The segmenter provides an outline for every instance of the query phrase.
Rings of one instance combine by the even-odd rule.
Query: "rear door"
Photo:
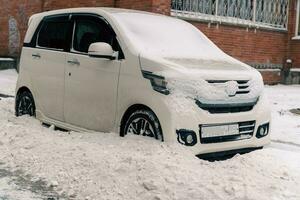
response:
[[[45,115],[49,118],[61,121],[64,121],[63,110],[64,102],[64,86],[66,55],[66,51],[69,45],[68,38],[72,31],[70,21],[68,15],[61,15],[57,16],[53,16],[45,18],[42,23],[39,30],[35,48],[32,51],[31,60],[32,78],[32,82],[36,96],[42,112]]]
[[[64,114],[67,123],[93,130],[110,131],[114,124],[116,109],[117,92],[119,72],[121,64],[121,60],[112,60],[101,58],[92,58],[87,55],[90,44],[97,42],[105,42],[111,44],[116,52],[119,47],[114,33],[107,22],[103,19],[95,16],[73,15],[74,27],[73,40],[71,50],[67,57],[65,84],[65,95]]]

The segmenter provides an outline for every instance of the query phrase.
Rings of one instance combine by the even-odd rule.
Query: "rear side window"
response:
[[[62,50],[66,49],[68,41],[68,35],[70,28],[70,22],[64,17],[58,17],[56,18],[46,19],[43,23],[40,30],[38,37],[38,46],[48,48]]]

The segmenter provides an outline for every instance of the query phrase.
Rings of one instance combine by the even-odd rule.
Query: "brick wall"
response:
[[[153,7],[152,6],[152,0],[117,0],[115,6],[116,4],[116,7],[131,9],[142,10],[151,12]]]
[[[252,29],[240,27],[226,25],[214,24],[203,23],[197,22],[190,22],[198,28],[212,40],[216,44],[224,51],[230,55],[244,62],[251,63],[260,63],[281,64],[285,61],[286,49],[287,38],[285,32],[279,32],[269,31],[257,29]]]
[[[281,78],[282,72],[279,70],[260,70],[260,72],[262,75],[264,79],[264,82],[269,85],[279,84],[277,83],[281,82],[282,78],[282,76]]]
[[[31,15],[35,13],[40,12],[42,5],[40,0],[1,0],[0,13],[0,56],[5,56],[9,55],[14,56],[18,55],[19,53],[23,38],[27,28],[27,23],[28,19]]]
[[[296,14],[296,0],[290,0],[289,15],[289,22],[288,31],[282,32],[226,25],[224,24],[213,24],[201,22],[189,21],[202,31],[224,51],[234,57],[244,62],[251,64],[266,64],[285,65],[285,61],[289,58],[293,60],[293,67],[300,67],[300,40],[291,40],[295,34]],[[18,56],[19,54],[23,39],[27,26],[27,20],[32,14],[43,11],[71,7],[102,6],[117,7],[142,10],[170,15],[170,8],[171,0],[63,0],[0,0],[0,56]],[[276,72],[272,72],[268,71],[263,73],[266,82],[274,83],[280,81],[280,75]]]

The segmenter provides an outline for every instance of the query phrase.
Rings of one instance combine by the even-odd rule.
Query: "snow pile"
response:
[[[0,102],[0,161],[8,168],[13,171],[20,170],[38,180],[44,180],[58,192],[69,199],[83,200],[114,199],[163,199],[184,199],[229,200],[234,199],[287,200],[300,200],[300,194],[299,188],[300,182],[300,148],[296,146],[292,147],[286,144],[283,148],[273,144],[268,148],[248,154],[242,156],[238,155],[231,159],[226,161],[212,163],[198,159],[185,147],[178,144],[161,143],[148,138],[136,136],[121,138],[116,134],[62,132],[43,127],[37,120],[27,117],[15,118],[14,113],[14,98],[2,98]],[[299,106],[299,86],[276,86],[267,88],[267,92],[271,98],[274,111],[272,139],[285,142],[292,141],[300,145],[299,131],[300,127],[299,117],[288,113],[288,110]],[[0,193],[12,194],[16,194],[13,199],[20,200],[38,198],[30,193],[24,192],[15,193],[14,188],[1,187],[7,180],[0,177]],[[0,71],[0,90],[13,92],[9,90],[16,84],[11,82],[16,79],[16,73],[12,72],[12,80],[6,78],[10,71]]]
[[[271,128],[272,134],[272,140],[281,143],[293,144],[295,146],[300,146],[300,116],[292,113],[289,111],[292,109],[300,108],[300,85],[284,86],[286,85],[279,85],[275,86],[266,86],[266,93],[269,97],[270,103],[272,107],[272,124]]]
[[[14,95],[16,84],[17,78],[17,74],[16,70],[8,69],[10,70],[4,70],[0,72],[0,93],[8,95]]]
[[[59,193],[68,195],[70,199],[215,199],[259,199],[263,200],[276,199],[300,199],[300,194],[297,189],[300,182],[299,172],[275,157],[274,153],[270,149],[236,157],[228,161],[211,163],[199,159],[193,156],[186,147],[176,144],[160,143],[147,138],[136,136],[121,138],[116,134],[94,133],[66,133],[43,127],[37,120],[28,117],[16,118],[13,114],[13,99],[0,100],[0,159],[8,167],[15,170],[19,169],[54,186]]]

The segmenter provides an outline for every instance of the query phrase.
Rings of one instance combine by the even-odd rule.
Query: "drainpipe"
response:
[[[41,0],[41,12],[45,11],[44,10],[45,2],[45,0]]]

